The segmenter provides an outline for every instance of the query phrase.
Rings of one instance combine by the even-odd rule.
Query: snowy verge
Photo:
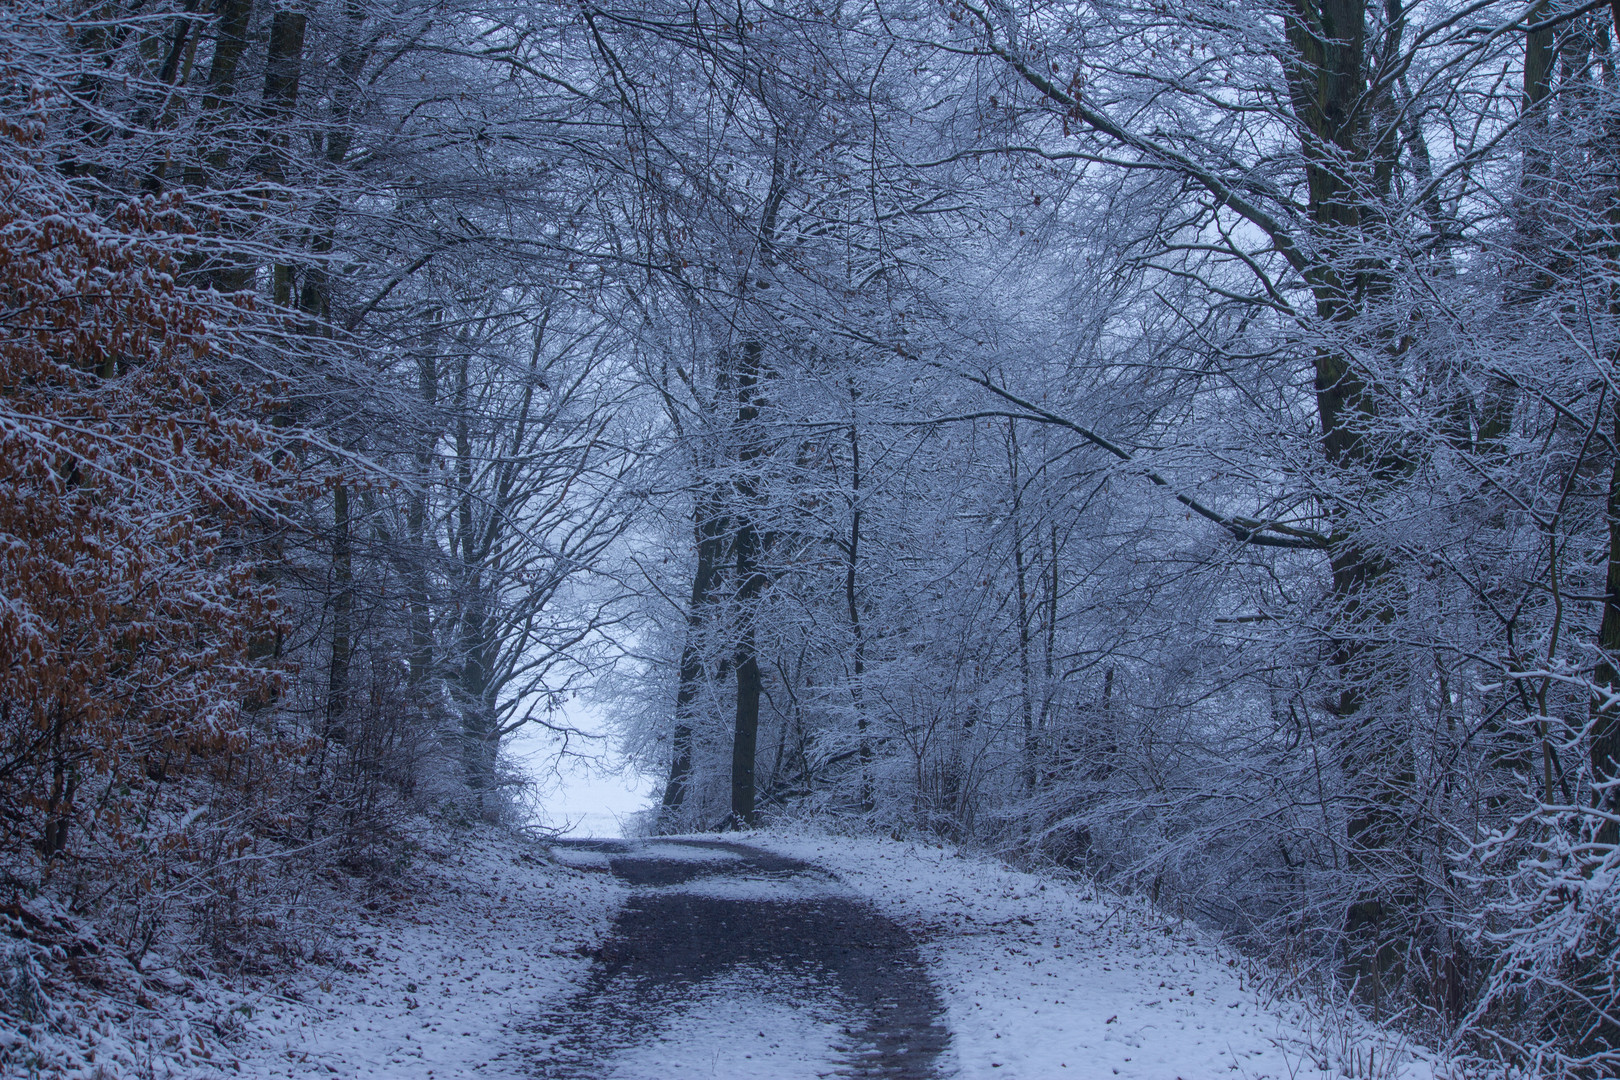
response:
[[[600,869],[565,866],[549,859],[546,849],[494,830],[439,836],[401,887],[399,901],[384,912],[366,913],[336,930],[345,960],[321,970],[305,970],[298,993],[267,1000],[243,1046],[243,1072],[256,1077],[373,1076],[413,1080],[526,1076],[518,1028],[582,980],[628,891]]]
[[[24,957],[22,940],[0,933],[0,990],[0,1075],[55,1080],[210,1080],[220,1077],[385,1077],[406,1080],[523,1076],[519,1026],[584,977],[627,891],[606,872],[559,865],[544,846],[499,829],[447,830],[425,825],[411,837],[419,847],[411,865],[381,886],[337,873],[323,883],[300,930],[315,957],[277,971],[229,978],[186,963],[164,967],[151,958],[140,972],[101,942]],[[27,1024],[5,1010],[19,976],[34,979],[43,1003]]]
[[[944,1001],[961,1078],[1114,1080],[1206,1080],[1227,1076],[1249,1080],[1315,1080],[1319,1077],[1368,1077],[1377,1080],[1437,1080],[1447,1074],[1398,1039],[1346,1016],[1326,1017],[1321,1009],[1274,996],[1275,979],[1203,931],[1162,915],[1150,906],[943,847],[878,839],[760,833],[746,839],[755,846],[818,865],[917,936]]]

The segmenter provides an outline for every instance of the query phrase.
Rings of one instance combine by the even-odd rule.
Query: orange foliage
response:
[[[253,760],[264,740],[251,738],[243,703],[270,692],[272,676],[253,646],[274,630],[274,599],[255,575],[248,528],[291,478],[271,452],[264,406],[238,383],[219,374],[216,333],[242,313],[215,294],[177,284],[174,271],[188,231],[178,202],[129,201],[106,213],[75,194],[34,148],[42,129],[37,121],[0,118],[0,877],[14,885],[40,881],[58,858],[181,849],[206,792],[255,782]]]

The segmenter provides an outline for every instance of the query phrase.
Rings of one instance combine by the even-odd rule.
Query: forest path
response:
[[[866,1080],[922,1080],[940,1075],[948,1040],[940,1001],[911,934],[809,863],[737,843],[712,840],[607,841],[561,841],[553,853],[569,866],[604,868],[633,888],[581,989],[529,1025],[534,1076],[548,1080],[666,1080],[688,1076],[767,1076],[777,1080],[848,1076]]]

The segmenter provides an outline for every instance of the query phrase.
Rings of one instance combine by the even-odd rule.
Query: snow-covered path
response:
[[[616,1080],[679,1080],[684,1077],[753,1076],[790,1080],[837,1076],[892,1080],[926,1080],[941,1075],[939,1058],[947,1043],[940,1001],[909,933],[808,863],[717,839],[649,842],[586,842],[558,849],[560,858],[583,866],[600,861],[635,889],[602,947],[600,962],[578,994],[540,1016],[533,1025],[535,1075],[547,1079],[612,1077]]]
[[[1138,904],[936,846],[869,839],[734,834],[714,837],[557,844],[552,863],[498,843],[469,844],[425,867],[413,900],[349,929],[342,962],[254,1005],[237,1075],[382,1077],[416,1080],[498,1076],[536,1080],[681,1080],[686,1077],[793,1080],[828,1077],[1197,1080],[1305,1080],[1364,1075],[1370,1049],[1379,1080],[1426,1080],[1443,1074],[1377,1031],[1272,997],[1269,979],[1206,935]]]
[[[948,847],[849,837],[804,838],[765,834],[749,842],[819,866],[917,937],[928,969],[942,992],[952,1044],[952,1064],[961,1078],[1121,1080],[1313,1080],[1368,1076],[1369,1050],[1378,1080],[1431,1080],[1438,1075],[1433,1064],[1386,1034],[1341,1014],[1308,1010],[1298,1001],[1275,998],[1271,980],[1209,935],[1136,901],[1101,896],[1052,878],[1017,871],[983,857],[966,857]]]

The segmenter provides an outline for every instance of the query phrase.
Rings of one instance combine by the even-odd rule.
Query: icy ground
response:
[[[69,1002],[55,1034],[32,1029],[36,1066],[15,1074],[88,1078],[379,1077],[401,1080],[501,1077],[662,1080],[696,1077],[796,1080],[826,1077],[1207,1080],[1431,1079],[1448,1074],[1375,1029],[1275,996],[1276,981],[1197,931],[1143,905],[941,847],[881,840],[761,834],[557,845],[552,851],[482,830],[430,842],[392,894],[333,908],[321,958],[275,978],[210,979],[151,969],[96,1001]],[[20,1037],[0,1014],[0,1051]]]

